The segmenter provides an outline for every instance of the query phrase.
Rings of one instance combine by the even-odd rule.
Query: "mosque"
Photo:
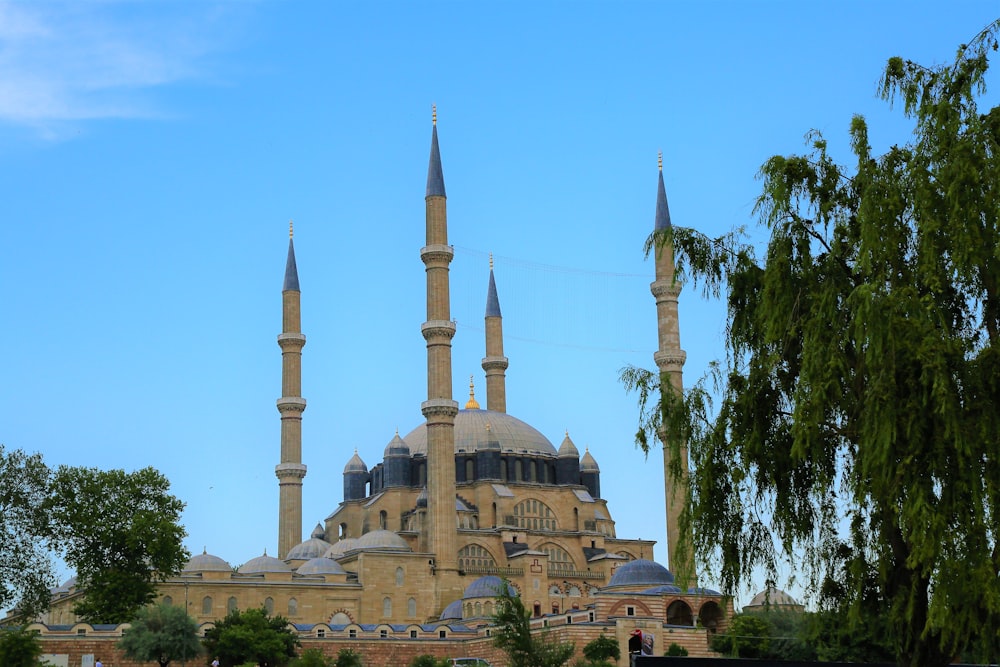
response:
[[[300,288],[291,228],[282,294],[282,396],[276,401],[281,420],[280,459],[275,469],[279,490],[278,553],[252,558],[237,569],[207,552],[193,556],[181,573],[158,586],[161,602],[183,606],[204,628],[232,610],[263,606],[293,623],[304,639],[382,637],[451,640],[489,636],[490,617],[501,580],[507,580],[532,613],[536,625],[579,625],[595,636],[609,630],[626,639],[640,627],[657,638],[654,652],[663,654],[667,633],[706,652],[707,634],[723,628],[733,612],[732,601],[717,592],[680,581],[667,568],[652,561],[653,541],[618,537],[608,500],[602,496],[598,460],[589,450],[582,454],[567,433],[557,448],[544,434],[507,412],[502,313],[491,260],[485,307],[485,408],[477,400],[472,382],[464,408],[452,397],[451,344],[456,328],[449,309],[449,268],[454,252],[448,238],[447,201],[435,112],[426,189],[426,245],[419,251],[426,270],[426,320],[421,327],[427,350],[427,396],[420,406],[426,422],[387,443],[382,460],[369,466],[355,453],[345,460],[342,501],[302,540],[302,487],[307,470],[301,458],[302,421],[307,402],[301,395],[302,350],[306,341],[300,325]],[[657,367],[680,389],[685,353],[681,350],[672,248],[668,246],[656,256],[652,292],[658,317]],[[664,447],[668,558],[675,567],[683,493],[673,488]],[[78,628],[71,607],[78,594],[71,581],[55,591],[52,608],[38,626]],[[671,226],[661,164],[656,199],[655,230]]]

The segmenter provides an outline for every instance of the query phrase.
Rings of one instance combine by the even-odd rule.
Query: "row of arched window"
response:
[[[383,598],[383,617],[387,619],[392,617],[393,609],[392,598],[387,596]],[[407,600],[407,618],[413,618],[417,616],[417,604],[415,598],[411,597]]]
[[[201,603],[201,616],[208,616],[213,615],[214,611],[214,601],[212,596],[203,596]],[[298,615],[298,606],[297,599],[293,597],[289,599],[287,606],[287,617],[294,617]],[[238,602],[236,596],[230,596],[227,601],[227,614],[238,609]],[[275,609],[274,599],[269,596],[262,603],[268,614],[273,614]],[[173,601],[172,596],[166,595],[162,601],[164,605],[172,605]]]

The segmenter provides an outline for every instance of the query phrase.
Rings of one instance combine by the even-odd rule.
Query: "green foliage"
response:
[[[295,656],[299,641],[297,636],[288,626],[287,620],[280,616],[271,617],[264,608],[244,610],[233,610],[213,628],[206,631],[204,644],[207,654],[218,656],[222,665],[236,665],[247,662],[276,667],[284,667]],[[341,667],[338,656],[337,666]]]
[[[142,662],[154,661],[165,667],[172,661],[189,660],[201,654],[202,648],[198,635],[196,622],[180,607],[164,604],[141,608],[131,622],[131,628],[127,630],[118,644],[128,658]]]
[[[300,656],[291,661],[290,667],[335,667],[335,660],[325,656],[320,649],[306,649]]]
[[[768,657],[772,630],[770,624],[760,614],[737,614],[731,619],[727,632],[713,636],[710,643],[712,650],[734,657],[758,659]]]
[[[853,623],[881,624],[900,665],[943,666],[979,636],[994,644],[1000,624],[1000,456],[1000,185],[1000,106],[982,112],[976,105],[985,88],[989,52],[996,50],[1000,22],[994,22],[959,50],[953,63],[929,68],[895,57],[887,64],[880,89],[885,100],[898,100],[915,125],[912,143],[873,155],[864,118],[855,117],[849,132],[856,166],[847,169],[834,162],[821,135],[812,132],[807,156],[774,156],[761,167],[763,190],[755,209],[771,236],[761,260],[736,234],[715,240],[678,227],[655,235],[650,246],[677,248],[679,274],[711,293],[725,293],[729,311],[725,358],[682,397],[667,389],[670,378],[631,368],[623,372],[624,384],[640,393],[640,447],[661,435],[672,449],[686,442],[690,453],[689,505],[680,521],[702,563],[716,564],[724,591],[732,594],[761,567],[773,577],[782,558],[802,570],[824,609],[842,609]]]
[[[586,658],[591,661],[616,661],[620,658],[621,652],[618,642],[612,637],[603,634],[584,646],[583,653]]]
[[[7,667],[34,667],[39,664],[38,659],[42,653],[42,649],[35,632],[30,632],[23,628],[8,628],[0,630],[0,665]]]
[[[451,660],[447,658],[437,658],[434,656],[425,654],[414,657],[409,664],[409,667],[451,667]]]
[[[688,656],[689,653],[687,649],[680,645],[675,642],[669,645],[664,655],[671,657],[683,657]]]
[[[0,444],[0,611],[16,605],[28,620],[47,608],[50,596],[49,590],[57,584],[49,547],[51,528],[48,515],[43,506],[48,493],[51,475],[39,454],[28,455],[19,450],[8,451]]]
[[[363,667],[363,663],[361,654],[351,649],[346,648],[340,650],[334,664],[335,667]]]
[[[76,570],[83,598],[73,611],[91,623],[120,623],[129,621],[139,609],[149,604],[155,597],[155,583],[179,573],[190,556],[181,542],[186,533],[179,520],[185,503],[169,494],[169,481],[152,467],[130,473],[120,470],[103,471],[95,469],[62,466],[56,471],[47,505],[54,525],[54,538],[61,548],[66,562]]]
[[[565,664],[573,654],[574,645],[570,643],[560,643],[548,640],[546,631],[537,632],[533,637],[530,628],[530,615],[519,595],[511,594],[509,582],[504,578],[499,590],[493,620],[495,627],[494,644],[508,655],[508,667],[560,667]]]

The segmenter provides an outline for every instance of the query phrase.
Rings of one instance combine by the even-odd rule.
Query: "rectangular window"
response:
[[[350,629],[349,632],[349,638],[356,638],[357,636],[357,630],[355,629]]]
[[[321,629],[317,630],[317,637],[320,638],[325,638],[326,634],[325,633],[325,629]]]
[[[387,630],[383,629],[381,630],[380,631],[380,638],[387,638]]]
[[[409,632],[410,638],[416,639],[417,637],[417,631],[415,630],[410,630],[410,634]]]
[[[445,630],[440,630],[439,633],[439,638],[443,639],[447,637],[447,634]]]
[[[629,605],[626,609],[627,616],[634,616],[635,614],[635,608]]]

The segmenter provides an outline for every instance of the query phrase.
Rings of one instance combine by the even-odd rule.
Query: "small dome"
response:
[[[292,568],[283,561],[267,555],[266,550],[263,555],[250,560],[238,568],[238,572],[241,574],[281,573],[292,572]]]
[[[300,566],[296,571],[299,575],[343,574],[347,573],[338,562],[329,558],[319,557],[310,560]]]
[[[463,599],[478,598],[488,597],[493,598],[497,597],[501,589],[503,581],[499,576],[489,575],[477,579],[467,586],[463,594]],[[517,596],[517,591],[508,582],[508,590],[511,596]]]
[[[666,594],[681,593],[682,589],[675,585],[669,584],[662,584],[642,591],[642,593],[651,594]]]
[[[410,456],[410,450],[407,444],[399,435],[397,431],[394,437],[387,445],[384,450],[384,456]]]
[[[456,600],[445,607],[445,608],[441,615],[439,620],[445,621],[446,620],[458,620],[462,619],[462,600]]]
[[[339,558],[349,551],[356,548],[357,538],[344,538],[332,544],[324,555],[325,558]]]
[[[600,472],[599,466],[594,458],[590,453],[588,447],[581,460],[580,468],[582,472]]]
[[[609,587],[618,586],[634,586],[643,585],[652,586],[674,583],[674,575],[665,567],[653,561],[642,559],[637,559],[620,566],[615,571],[608,585]]]
[[[749,610],[761,609],[768,607],[803,608],[801,604],[785,591],[777,588],[773,585],[769,585],[766,589],[758,593],[754,596],[749,604],[744,607],[744,611]]]
[[[207,550],[203,550],[203,554],[192,556],[182,570],[182,572],[205,572],[210,571],[229,572],[233,571],[231,565],[223,559],[213,555],[207,554]]]
[[[323,556],[331,546],[330,543],[318,538],[313,537],[297,545],[290,550],[284,560],[307,560]]]
[[[359,456],[356,448],[354,454],[345,466],[344,473],[360,472],[364,473],[368,472],[367,466]]]
[[[378,529],[367,533],[358,538],[354,548],[367,550],[378,549],[404,550],[411,551],[405,540],[395,533],[391,531]]]
[[[558,457],[561,458],[569,458],[567,457],[579,458],[579,454],[578,450],[566,431],[565,437],[558,450]]]

